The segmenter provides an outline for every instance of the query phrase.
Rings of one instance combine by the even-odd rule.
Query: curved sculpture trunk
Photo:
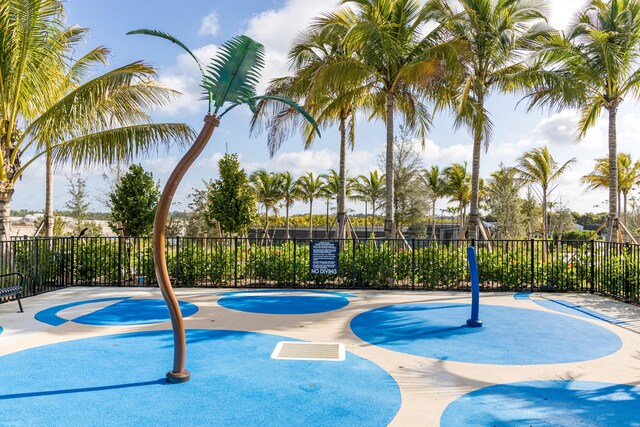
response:
[[[173,197],[184,175],[206,146],[214,130],[220,123],[218,118],[208,114],[204,119],[204,125],[194,144],[176,166],[167,182],[160,198],[154,222],[153,236],[152,240],[154,265],[159,286],[170,313],[174,339],[174,355],[173,370],[166,374],[167,382],[180,383],[188,381],[190,377],[189,371],[185,370],[186,348],[186,339],[182,314],[180,310],[179,305],[172,288],[167,267],[165,251],[165,231],[167,219]]]

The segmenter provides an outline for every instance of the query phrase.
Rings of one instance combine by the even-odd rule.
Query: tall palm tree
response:
[[[346,156],[347,146],[353,150],[355,142],[355,112],[365,101],[367,88],[359,82],[348,86],[342,82],[317,81],[316,77],[322,69],[337,61],[347,60],[354,55],[342,42],[345,30],[338,28],[314,28],[303,33],[295,40],[294,45],[289,53],[289,60],[293,75],[272,80],[267,92],[272,95],[282,95],[304,102],[305,109],[313,115],[319,125],[326,128],[337,123],[340,132],[339,163],[339,186],[336,191],[339,238],[344,238],[347,191],[347,175]],[[292,108],[279,109],[277,104],[267,100],[259,103],[252,124],[252,132],[258,131],[263,127],[268,128],[268,145],[272,155],[277,151],[285,139],[295,132],[303,132],[306,149],[315,142],[316,134],[308,122],[303,121],[298,111]]]
[[[250,178],[256,197],[257,201],[263,205],[265,209],[265,223],[263,231],[263,238],[268,238],[269,218],[269,211],[273,208],[275,213],[275,206],[283,197],[282,175],[264,170],[265,169],[259,169],[251,174]]]
[[[492,139],[493,125],[486,107],[486,102],[492,93],[508,92],[514,90],[514,80],[526,67],[527,53],[537,49],[541,40],[550,36],[550,28],[546,23],[547,6],[545,0],[458,0],[453,3],[447,0],[433,0],[427,3],[427,15],[444,25],[450,37],[465,43],[466,47],[465,55],[461,55],[461,66],[458,73],[451,73],[444,89],[440,91],[441,95],[440,106],[448,105],[456,112],[455,127],[468,127],[473,137],[473,148],[470,211],[468,222],[472,237],[477,238],[479,222],[480,161],[482,145],[487,149]]]
[[[636,0],[592,0],[575,18],[567,33],[554,37],[542,51],[545,71],[538,73],[532,83],[533,89],[528,96],[531,107],[538,106],[561,109],[574,108],[581,110],[578,128],[578,138],[582,138],[597,121],[605,109],[608,115],[609,209],[607,235],[608,242],[618,235],[619,225],[617,201],[618,183],[616,122],[618,109],[625,97],[635,96],[640,88],[640,3]]]
[[[443,173],[436,164],[429,169],[424,170],[421,175],[423,180],[431,195],[432,213],[432,238],[436,238],[436,201],[446,194],[446,184],[443,178]]]
[[[297,180],[295,180],[290,172],[287,171],[280,174],[281,190],[281,194],[285,209],[285,238],[288,239],[290,238],[290,234],[289,211],[291,207],[298,198],[297,185]]]
[[[640,161],[634,162],[630,154],[624,153],[619,153],[617,157],[618,179],[618,192],[617,196],[618,212],[618,216],[620,216],[620,210],[623,209],[623,222],[627,223],[628,194],[634,186],[638,184],[640,180]],[[581,183],[587,186],[589,190],[609,187],[610,178],[608,157],[596,159],[596,164],[593,171],[581,178]]]
[[[324,184],[320,176],[314,177],[313,172],[309,172],[298,179],[298,195],[303,201],[309,203],[309,210],[310,214],[309,225],[310,225],[309,238],[313,238],[313,200],[323,196]]]
[[[52,170],[55,165],[70,164],[75,167],[91,164],[109,164],[121,160],[128,160],[159,145],[169,146],[175,142],[183,143],[194,134],[186,124],[152,124],[146,111],[152,107],[167,103],[176,93],[155,83],[155,69],[141,62],[135,62],[95,76],[95,66],[106,62],[110,50],[102,47],[96,48],[77,59],[71,59],[75,50],[82,44],[88,30],[77,26],[65,27],[63,20],[63,2],[59,0],[5,0],[0,7],[0,112],[0,235],[6,239],[9,235],[10,205],[16,182],[38,159],[46,158],[48,182],[46,216],[48,234],[52,232]]]
[[[320,81],[327,80],[333,82],[340,81],[355,84],[366,80],[372,97],[371,118],[384,119],[386,127],[386,196],[385,237],[396,238],[396,228],[394,206],[394,118],[397,113],[401,114],[407,127],[421,135],[424,139],[431,117],[422,99],[425,92],[433,87],[443,74],[442,58],[452,57],[456,50],[453,43],[441,43],[442,36],[436,29],[425,36],[424,8],[419,0],[342,0],[343,7],[332,13],[325,14],[316,24],[321,27],[339,28],[345,31],[344,43],[357,57],[336,62],[325,68],[316,78]]]
[[[518,164],[516,170],[520,178],[526,182],[532,184],[536,184],[540,186],[540,190],[537,194],[541,202],[542,212],[542,233],[543,239],[547,239],[548,198],[550,194],[556,187],[551,187],[552,183],[565,173],[576,160],[575,158],[570,159],[560,166],[554,159],[549,152],[548,148],[545,146],[540,148],[536,148],[524,153],[518,160]]]
[[[450,196],[452,201],[456,201],[458,203],[458,207],[460,214],[460,224],[461,230],[466,221],[466,210],[471,198],[471,182],[472,178],[467,169],[467,162],[463,163],[455,163],[451,165],[443,170],[443,180],[445,184],[445,193]]]
[[[376,209],[379,207],[378,202],[384,200],[386,192],[385,189],[385,175],[379,175],[377,170],[369,171],[369,176],[364,175],[360,175],[357,179],[354,185],[354,192],[360,199],[371,203],[372,208],[371,219],[372,233],[375,227],[375,217]]]

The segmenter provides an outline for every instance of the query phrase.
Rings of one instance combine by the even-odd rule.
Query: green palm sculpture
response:
[[[204,118],[204,125],[195,142],[180,161],[169,178],[162,193],[158,206],[154,223],[153,238],[153,253],[155,269],[161,291],[170,313],[174,338],[174,358],[173,369],[167,373],[167,381],[174,383],[187,382],[190,378],[190,373],[185,369],[186,349],[186,338],[182,315],[170,282],[165,255],[165,229],[172,198],[182,178],[207,144],[214,130],[220,123],[220,119],[233,108],[246,103],[255,114],[257,102],[263,98],[281,102],[296,110],[311,123],[318,135],[320,134],[317,124],[305,110],[293,101],[283,97],[256,95],[256,86],[260,78],[264,63],[264,46],[245,35],[238,36],[224,43],[220,48],[219,54],[205,67],[185,44],[169,34],[149,29],[139,29],[126,34],[141,34],[159,37],[168,40],[184,49],[197,63],[202,75],[202,87],[205,92],[205,98],[209,104],[208,114]],[[219,113],[226,104],[226,109]]]

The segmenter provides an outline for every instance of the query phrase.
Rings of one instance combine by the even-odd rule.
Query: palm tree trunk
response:
[[[609,182],[609,217],[607,233],[607,241],[611,242],[618,233],[618,211],[617,204],[618,182],[617,159],[616,123],[617,105],[613,105],[608,109],[609,117]]]
[[[338,222],[338,239],[344,239],[345,237],[346,193],[346,145],[347,141],[346,132],[346,113],[343,111],[340,118],[340,142],[339,187],[337,200]]]
[[[626,192],[623,192],[623,207],[624,205],[623,212],[623,221],[626,226],[627,224],[627,218],[628,198],[628,191],[624,191]]]
[[[285,226],[286,230],[285,235],[286,239],[289,239],[290,237],[290,233],[289,214],[289,204],[287,203],[285,203],[285,209],[286,215]]]
[[[313,239],[313,198],[311,198],[310,201],[310,216],[309,223],[310,227],[309,238],[312,239]]]
[[[45,234],[46,237],[53,237],[54,222],[53,201],[53,182],[54,178],[53,171],[53,160],[50,152],[46,152],[46,176],[45,185],[46,189],[45,208],[44,222]]]
[[[185,369],[186,351],[186,336],[182,314],[178,302],[172,289],[166,261],[165,246],[165,236],[167,220],[172,199],[182,179],[190,167],[206,146],[214,130],[221,123],[217,117],[207,115],[204,119],[205,123],[195,142],[179,162],[169,177],[159,200],[154,221],[152,244],[154,266],[160,290],[170,313],[174,342],[174,354],[173,369],[167,375],[167,381],[172,382],[185,382],[189,380],[191,374]]]
[[[10,241],[10,206],[14,189],[12,188],[6,188],[6,183],[1,190],[0,188],[0,238],[4,241]]]
[[[394,239],[396,235],[395,223],[394,200],[394,100],[394,94],[388,92],[387,97],[386,126],[386,187],[386,204],[385,225],[384,229],[386,239]]]
[[[472,171],[471,194],[470,206],[469,223],[470,236],[473,240],[478,238],[478,230],[479,214],[478,210],[479,204],[479,177],[480,161],[482,140],[480,132],[474,132],[473,154],[472,163]],[[479,100],[480,104],[479,108],[482,112],[483,104],[481,95]]]

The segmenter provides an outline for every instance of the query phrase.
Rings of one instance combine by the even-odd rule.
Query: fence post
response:
[[[174,275],[175,275],[174,280],[175,283],[176,281],[176,285],[180,286],[180,269],[181,271],[180,264],[180,258],[179,254],[180,250],[180,237],[176,235],[176,250],[175,257],[176,261]],[[167,247],[169,246],[168,244]]]
[[[630,297],[630,292],[629,269],[629,257],[631,247],[629,242],[626,242],[625,245],[622,259],[624,263],[624,276],[623,285],[624,301],[629,302],[630,300],[629,295]]]
[[[534,290],[535,276],[535,242],[534,238],[530,238],[530,266],[531,264],[530,270],[531,288],[531,292],[535,291]]]
[[[75,236],[72,235],[70,239],[71,245],[71,262],[70,281],[70,285],[74,285],[75,283]]]
[[[590,241],[590,252],[591,256],[590,263],[590,292],[592,295],[595,291],[595,246],[594,241],[592,238]]]
[[[293,239],[293,285],[295,288],[297,280],[297,241],[295,236]]]
[[[39,288],[39,255],[39,247],[38,238],[36,235],[34,238],[34,246],[35,244],[34,253],[34,262],[34,288]]]
[[[237,287],[238,285],[238,281],[237,283],[238,277],[238,238],[236,235],[234,238],[234,251],[235,255],[234,256],[235,260],[234,273],[234,286]]]
[[[415,238],[412,238],[412,248],[411,269],[412,290],[415,291]]]
[[[118,240],[118,286],[122,286],[122,255],[123,237],[119,237]]]

